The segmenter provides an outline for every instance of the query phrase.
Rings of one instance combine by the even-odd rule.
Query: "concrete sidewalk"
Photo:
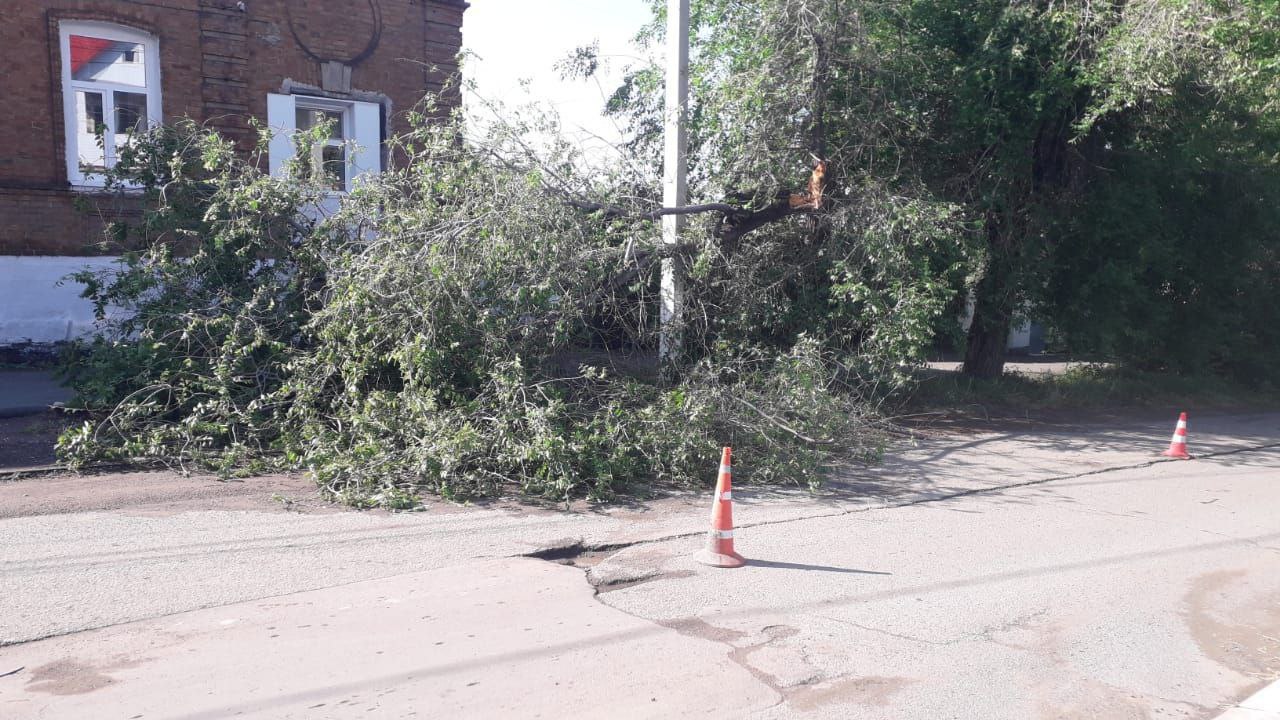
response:
[[[60,384],[54,377],[52,371],[40,370],[0,370],[0,418],[36,414],[47,410],[53,403],[65,403],[72,399],[72,392]]]

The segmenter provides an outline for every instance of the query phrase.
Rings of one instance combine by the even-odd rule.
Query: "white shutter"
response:
[[[354,187],[354,183],[362,174],[379,174],[382,170],[381,154],[382,138],[381,104],[355,101],[352,106],[353,139],[356,146],[351,155],[351,174],[353,179],[349,186]]]
[[[277,176],[282,174],[287,163],[292,160],[296,152],[292,136],[296,131],[296,107],[293,95],[267,94],[267,123],[272,135],[268,146],[270,175]]]

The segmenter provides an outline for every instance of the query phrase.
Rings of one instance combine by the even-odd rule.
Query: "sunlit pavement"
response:
[[[738,570],[709,569],[691,561],[707,517],[701,497],[665,501],[652,508],[564,514],[502,510],[404,516],[189,513],[157,517],[115,511],[0,519],[0,636],[17,643],[0,652],[1,718],[423,717],[1034,718],[1273,717],[1251,697],[1280,672],[1280,415],[1192,420],[1192,461],[1157,461],[1170,428],[1032,428],[930,441],[903,452],[875,471],[851,474],[825,499],[736,488],[737,549],[754,562]],[[590,571],[517,555],[564,538],[622,547],[578,559]]]

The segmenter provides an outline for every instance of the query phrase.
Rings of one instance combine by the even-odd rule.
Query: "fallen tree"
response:
[[[715,448],[731,443],[742,460],[741,480],[816,486],[835,456],[874,457],[881,443],[875,404],[930,341],[930,324],[952,298],[932,259],[950,254],[949,210],[869,185],[835,198],[778,196],[766,203],[722,201],[665,209],[627,189],[644,186],[643,179],[581,170],[581,158],[562,142],[537,151],[511,126],[495,126],[487,137],[464,137],[460,122],[424,122],[396,146],[405,163],[353,192],[334,217],[316,216],[317,190],[295,180],[265,176],[221,139],[194,126],[166,128],[134,143],[114,173],[144,186],[153,205],[134,240],[142,245],[119,275],[79,277],[104,315],[103,335],[84,348],[68,372],[92,419],[61,438],[60,453],[73,466],[108,459],[209,467],[226,474],[248,474],[271,468],[307,468],[327,494],[353,503],[404,506],[423,490],[454,498],[513,491],[550,497],[603,496],[656,483],[689,484],[713,479]],[[666,368],[655,359],[657,260],[679,256],[688,276],[683,352]],[[682,243],[663,246],[653,221],[670,212],[694,216]],[[125,310],[108,324],[107,307]]]

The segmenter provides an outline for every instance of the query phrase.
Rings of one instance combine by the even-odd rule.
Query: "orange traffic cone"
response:
[[[712,509],[711,520],[712,528],[708,534],[707,545],[695,558],[698,562],[715,567],[734,568],[743,566],[746,561],[742,556],[735,552],[733,538],[731,447],[724,447]]]
[[[1177,423],[1169,448],[1161,454],[1164,456],[1177,459],[1190,459],[1193,457],[1188,454],[1186,438],[1187,432],[1187,412],[1182,412]]]

